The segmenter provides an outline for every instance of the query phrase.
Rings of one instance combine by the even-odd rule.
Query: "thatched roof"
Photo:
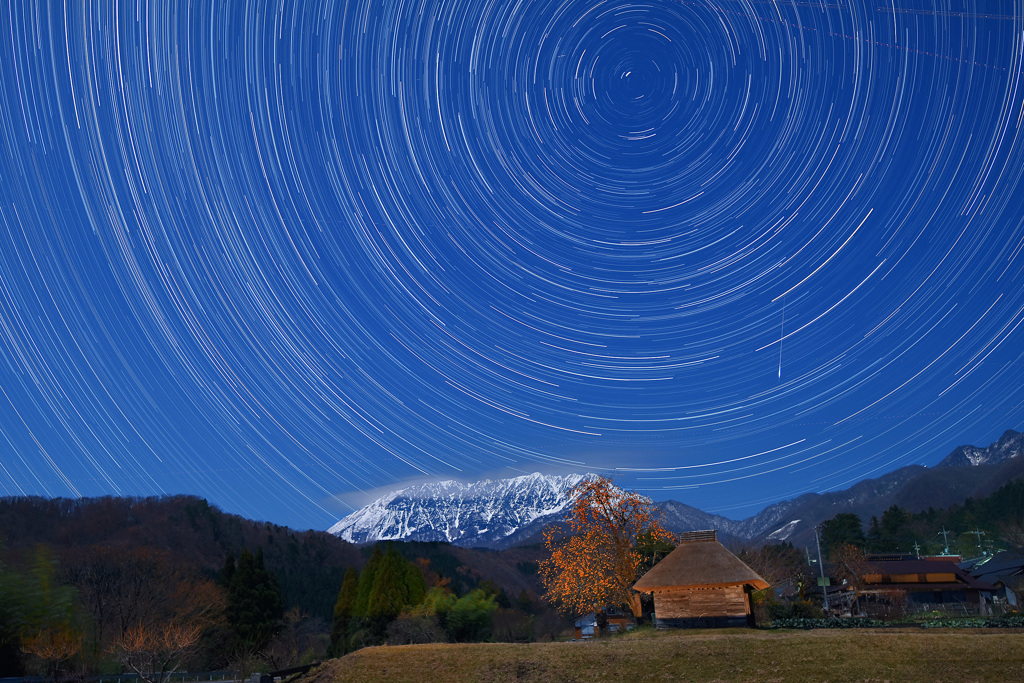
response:
[[[703,536],[695,534],[691,537],[699,540],[684,539],[675,549],[638,580],[633,586],[634,590],[641,592],[659,591],[669,589],[688,589],[718,587],[749,584],[756,589],[768,588],[769,584],[732,553],[717,541],[714,533],[702,532]]]

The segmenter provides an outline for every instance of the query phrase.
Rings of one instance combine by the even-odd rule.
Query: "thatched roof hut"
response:
[[[640,578],[633,587],[639,593],[654,593],[655,619],[658,627],[695,627],[749,625],[752,617],[749,592],[766,588],[770,585],[719,542],[715,530],[683,534],[676,549]]]

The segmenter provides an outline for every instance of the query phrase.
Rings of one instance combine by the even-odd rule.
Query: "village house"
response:
[[[1012,550],[1003,551],[991,556],[986,556],[974,562],[968,568],[962,565],[975,579],[992,584],[996,587],[995,599],[1005,607],[1010,608],[1019,608],[1024,597],[1024,548]]]
[[[863,588],[860,592],[862,599],[889,600],[895,594],[904,596],[908,606],[912,611],[949,610],[966,614],[989,614],[986,597],[990,598],[995,586],[972,576],[951,560],[940,558],[918,558],[911,556],[898,559],[880,559],[876,556],[869,556],[869,568],[862,577]]]
[[[632,588],[639,593],[653,593],[655,624],[660,628],[686,628],[754,625],[750,596],[751,591],[766,589],[770,585],[718,541],[716,530],[682,533],[677,547],[636,582]]]

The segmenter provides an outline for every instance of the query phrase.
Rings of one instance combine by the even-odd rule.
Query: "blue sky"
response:
[[[832,489],[912,463],[933,464],[959,443],[985,444],[1024,422],[1024,153],[1022,149],[1024,13],[1009,2],[836,2],[390,1],[238,3],[161,1],[132,3],[12,3],[0,18],[0,495],[63,496],[197,494],[232,512],[302,528],[327,528],[366,492],[412,480],[600,471],[623,486],[738,518],[802,492]]]

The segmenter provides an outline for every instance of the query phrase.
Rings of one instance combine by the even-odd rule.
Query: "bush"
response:
[[[482,590],[475,589],[464,596],[458,599],[448,612],[447,623],[447,629],[452,639],[458,642],[478,642],[491,638],[492,616],[497,607],[493,596],[486,595]]]
[[[795,618],[818,619],[822,618],[822,610],[808,600],[794,600],[791,605],[792,611],[792,616]]]
[[[419,644],[438,642],[447,642],[447,636],[436,616],[430,615],[402,614],[387,626],[387,645],[396,645]]]
[[[1000,617],[984,618],[973,618],[938,620],[933,620],[922,623],[922,627],[927,628],[1020,628],[1024,627],[1024,615],[1018,614],[1013,614]]]
[[[894,622],[868,618],[843,618],[821,619],[795,618],[780,618],[772,621],[771,628],[804,629],[835,628],[869,628],[890,627],[895,626]],[[925,621],[919,625],[925,628],[1024,628],[1024,615],[1018,614],[1013,614],[1001,617],[949,619],[937,619]]]
[[[836,628],[867,628],[890,627],[891,623],[881,620],[861,618],[834,618],[830,619],[820,618],[794,618],[781,618],[772,622],[772,628],[803,629]]]
[[[808,600],[802,599],[797,599],[790,602],[771,602],[766,605],[766,610],[768,618],[774,623],[780,620],[805,619],[820,620],[822,616],[821,610],[815,605]]]
[[[769,602],[765,607],[768,619],[772,622],[783,619],[791,619],[793,616],[791,604],[779,602]]]
[[[373,634],[368,629],[362,628],[357,628],[349,638],[347,651],[351,652],[366,647],[378,644]]]
[[[510,609],[499,608],[494,614],[493,623],[493,639],[497,642],[517,642],[522,643],[534,641],[533,624],[533,617],[521,611]]]

